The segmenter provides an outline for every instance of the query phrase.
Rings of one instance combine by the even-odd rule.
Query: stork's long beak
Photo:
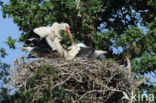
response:
[[[64,31],[66,31],[71,40],[72,44],[74,44],[75,43],[72,36],[69,28],[68,28]]]

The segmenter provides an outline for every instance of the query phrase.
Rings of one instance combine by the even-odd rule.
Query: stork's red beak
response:
[[[65,31],[66,31],[72,42],[73,44],[74,42],[74,41],[70,31],[68,27]]]

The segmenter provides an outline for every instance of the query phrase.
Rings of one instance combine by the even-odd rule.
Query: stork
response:
[[[59,38],[62,39],[61,35],[60,34],[60,33],[63,29],[66,33],[67,31],[68,36],[69,36],[72,43],[74,44],[74,41],[69,28],[70,28],[69,24],[65,23],[60,23],[60,24],[56,22],[54,23],[53,23],[51,27],[40,27],[33,29],[33,33],[32,34],[37,36],[35,37],[39,36],[42,40],[42,38],[46,38],[47,44],[48,42],[49,46],[55,50],[56,50],[56,48],[54,44],[53,43],[53,42],[55,38]],[[35,39],[30,40],[32,41]]]
[[[62,38],[60,34],[60,33],[63,29],[66,33],[67,31],[67,33],[69,36],[72,42],[74,42],[74,41],[70,32],[69,28],[70,28],[69,24],[65,23],[60,23],[60,24],[56,22],[54,23],[53,23],[51,27],[39,27],[34,29],[33,31],[37,34],[42,38],[48,38],[52,41],[56,38]]]
[[[56,49],[57,49],[59,54],[65,58],[67,60],[71,60],[75,58],[76,57],[86,58],[95,59],[102,55],[107,53],[107,51],[100,50],[96,50],[87,46],[86,45],[82,43],[74,44],[72,46],[68,47],[68,50],[65,50],[61,45],[59,42],[60,42],[60,39],[56,38],[54,41],[54,45],[56,45]]]
[[[56,50],[56,43],[54,45],[54,39],[57,38],[61,41],[62,38],[60,34],[61,30],[62,30],[66,31],[72,42],[73,44],[74,42],[74,41],[70,32],[69,28],[69,24],[65,23],[62,23],[60,24],[56,22],[54,23],[53,23],[51,27],[41,27],[33,29],[33,31],[31,31],[28,37],[28,41],[27,39],[25,43],[28,47],[23,47],[22,50],[25,51],[30,52],[31,55],[39,55],[44,54],[48,55],[53,53],[54,50],[56,52],[58,48]],[[60,42],[56,42],[58,43],[60,43]],[[28,56],[31,57],[33,56]],[[60,49],[59,51],[61,51]]]
[[[100,50],[96,50],[87,46],[83,43],[80,43],[76,44],[78,49],[77,50],[76,52],[75,50],[76,53],[75,57],[85,58],[96,59],[102,55],[106,54],[108,52],[106,51]],[[69,49],[75,48],[75,45],[73,45],[68,48]]]
[[[69,51],[64,49],[61,45],[60,42],[61,40],[59,38],[55,38],[53,44],[54,42],[54,46],[55,45],[57,50],[60,55],[61,56],[65,58],[67,60],[71,60],[75,58],[75,56],[79,53],[77,52],[81,49],[78,47],[79,46],[75,44],[75,43],[71,45],[75,45],[73,46],[72,47]]]

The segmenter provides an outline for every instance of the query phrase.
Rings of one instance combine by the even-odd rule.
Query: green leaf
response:
[[[9,40],[5,42],[9,47],[15,49],[15,45],[16,39],[13,39],[13,38],[9,36],[8,39]]]

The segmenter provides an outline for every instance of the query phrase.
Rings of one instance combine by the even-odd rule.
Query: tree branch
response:
[[[127,55],[126,58],[128,66],[128,73],[131,73],[131,68],[132,70],[131,63],[130,59]]]
[[[77,0],[77,8],[79,11],[78,10],[78,15],[76,16],[81,17],[82,15],[80,13],[81,5],[81,1],[79,0]]]
[[[138,87],[147,81],[147,78],[145,76],[144,78],[137,82],[136,85],[136,89]]]

